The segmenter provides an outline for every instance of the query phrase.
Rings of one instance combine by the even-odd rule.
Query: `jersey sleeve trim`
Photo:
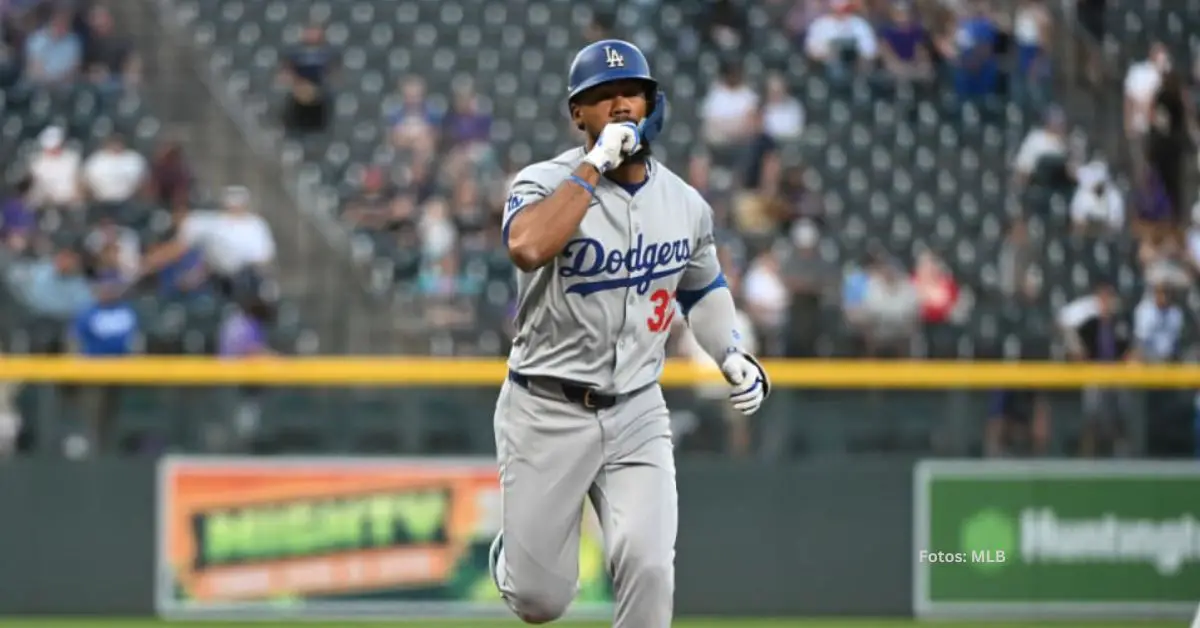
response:
[[[511,210],[507,212],[502,225],[502,237],[503,243],[506,249],[508,248],[509,234],[512,221],[519,213],[525,209],[524,205]]]
[[[680,306],[685,317],[695,304],[701,300],[707,294],[721,287],[728,287],[726,279],[723,273],[719,273],[710,284],[702,288],[694,290],[678,290],[676,294],[676,299]]]
[[[530,205],[547,197],[551,194],[551,190],[536,182],[528,180],[520,180],[514,183],[505,205],[502,221],[502,240],[507,249],[512,220],[520,213]]]

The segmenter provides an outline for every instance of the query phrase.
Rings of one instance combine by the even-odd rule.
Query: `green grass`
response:
[[[912,628],[918,626],[933,628],[1114,628],[1178,628],[1183,622],[1029,622],[918,622],[910,620],[874,619],[836,620],[766,619],[762,620],[722,619],[681,619],[674,622],[674,628]],[[344,628],[355,625],[347,622],[173,622],[138,619],[8,619],[0,621],[0,628],[154,628],[182,627],[253,628]],[[481,626],[520,626],[525,625],[513,620],[439,621],[434,620],[366,622],[362,626],[378,628],[415,628],[420,625],[435,628],[477,628]],[[610,624],[591,622],[556,622],[548,626],[567,628],[607,628]]]

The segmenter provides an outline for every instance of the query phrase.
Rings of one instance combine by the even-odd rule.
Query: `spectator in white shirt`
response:
[[[88,157],[83,168],[83,177],[89,196],[98,203],[109,204],[118,204],[128,201],[138,193],[144,182],[148,169],[147,162],[141,154],[127,147],[122,137],[114,133],[107,138],[101,148]]]
[[[723,68],[718,79],[711,87],[701,107],[705,139],[711,147],[724,147],[738,145],[749,139],[751,128],[750,122],[759,105],[759,96],[744,80],[740,67],[734,63],[728,63]]]
[[[1094,161],[1079,168],[1077,173],[1078,185],[1070,205],[1071,220],[1076,233],[1080,235],[1114,235],[1122,231],[1125,221],[1125,203],[1122,195],[1110,178],[1107,165],[1099,161]]]
[[[41,151],[31,160],[30,173],[33,179],[32,204],[38,207],[78,207],[82,200],[82,192],[80,183],[81,169],[81,157],[78,151],[65,146],[66,137],[62,127],[51,126],[44,129],[38,136]]]
[[[154,273],[194,249],[199,249],[218,286],[226,296],[236,297],[255,292],[264,275],[268,273],[275,259],[276,247],[268,222],[251,209],[249,191],[241,186],[230,186],[223,194],[224,212],[193,211],[184,218],[174,239],[148,254],[143,261],[141,275],[146,276]]]
[[[1138,140],[1149,128],[1153,106],[1164,76],[1171,69],[1171,60],[1165,45],[1160,42],[1156,42],[1151,45],[1147,60],[1132,64],[1127,72],[1124,83],[1124,120],[1127,137],[1132,140]]]
[[[746,312],[755,325],[756,335],[760,340],[764,355],[777,355],[781,353],[783,345],[783,333],[786,327],[790,296],[783,278],[781,264],[778,253],[773,250],[768,250],[756,258],[750,265],[744,277],[743,295]]]
[[[111,214],[103,214],[95,228],[84,238],[84,247],[93,260],[98,258],[110,247],[115,248],[115,270],[122,281],[135,280],[141,261],[141,243],[137,232],[133,229],[118,225]]]
[[[1066,139],[1066,120],[1061,111],[1051,110],[1047,115],[1047,120],[1043,126],[1031,129],[1020,146],[1014,160],[1013,167],[1014,185],[1025,186],[1043,159],[1050,157],[1060,158],[1065,161],[1068,155],[1068,149]]]
[[[799,101],[788,92],[787,87],[782,76],[778,74],[771,74],[768,78],[766,84],[766,95],[762,115],[762,123],[764,132],[773,139],[780,142],[790,141],[799,138],[803,130],[805,122],[805,110]]]
[[[1136,342],[1131,355],[1142,362],[1168,362],[1176,359],[1179,340],[1183,330],[1184,318],[1182,310],[1171,302],[1165,285],[1160,283],[1152,286],[1150,293],[1139,303],[1134,312],[1134,333]]]
[[[879,54],[877,37],[870,23],[857,13],[855,3],[851,0],[830,0],[830,12],[819,17],[809,26],[805,42],[805,53],[811,60],[824,64],[833,79],[845,79],[855,68],[865,71],[871,68]]]

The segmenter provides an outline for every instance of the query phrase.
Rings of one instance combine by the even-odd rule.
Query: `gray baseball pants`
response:
[[[584,496],[590,499],[603,529],[606,567],[614,585],[615,604],[614,628],[669,628],[673,614],[674,559],[678,514],[675,470],[668,412],[660,387],[652,386],[621,400],[609,409],[588,409],[564,396],[561,386],[550,380],[531,378],[527,388],[506,380],[499,395],[494,420],[502,493],[503,543],[496,574],[501,594],[515,614],[528,623],[545,623],[563,616],[576,594],[579,571],[580,535]]]

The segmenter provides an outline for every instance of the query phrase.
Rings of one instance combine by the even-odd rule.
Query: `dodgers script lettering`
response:
[[[653,281],[680,273],[685,269],[691,257],[691,245],[687,239],[663,242],[644,243],[644,236],[639,235],[632,248],[624,251],[618,249],[608,250],[600,241],[590,238],[581,238],[569,241],[561,254],[567,261],[559,265],[559,275],[564,278],[588,278],[619,275],[627,271],[630,276],[575,283],[567,288],[565,292],[583,295],[620,288],[635,287],[639,294],[646,294]]]

